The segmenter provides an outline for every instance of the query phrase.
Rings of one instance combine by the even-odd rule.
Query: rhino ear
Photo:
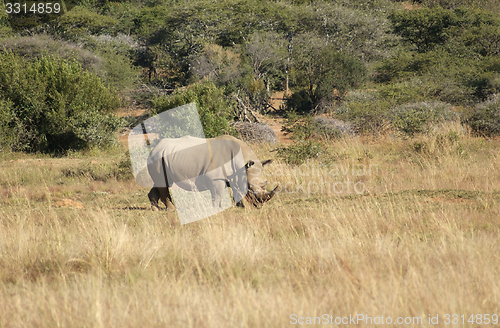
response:
[[[264,166],[268,164],[272,163],[272,159],[269,159],[267,160],[263,162],[262,161],[262,166]]]
[[[249,161],[245,164],[245,168],[247,169],[255,164],[254,161],[251,160]]]

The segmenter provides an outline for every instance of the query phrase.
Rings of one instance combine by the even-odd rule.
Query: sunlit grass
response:
[[[0,326],[13,327],[35,326],[40,327],[152,327],[280,327],[290,325],[292,313],[300,317],[366,315],[373,317],[422,317],[424,326],[429,326],[427,316],[439,314],[439,326],[444,326],[444,314],[498,314],[500,301],[500,239],[499,142],[473,138],[461,133],[443,141],[439,135],[450,136],[450,130],[410,140],[388,139],[377,143],[351,139],[325,143],[325,154],[309,161],[309,165],[332,164],[377,164],[378,173],[363,176],[299,175],[292,167],[283,175],[274,174],[277,166],[285,164],[277,160],[266,171],[269,185],[289,183],[290,193],[283,192],[259,209],[234,207],[215,216],[182,226],[175,213],[168,211],[150,212],[145,189],[113,172],[121,158],[117,155],[96,154],[92,157],[51,159],[23,156],[22,161],[5,154],[0,164]],[[296,185],[318,182],[322,179],[359,179],[366,187],[365,193],[310,193],[297,190]],[[274,146],[253,145],[261,160],[274,156]],[[58,205],[63,198],[83,203],[83,209]]]

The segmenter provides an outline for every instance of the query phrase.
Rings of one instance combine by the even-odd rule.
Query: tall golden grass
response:
[[[269,184],[289,182],[290,193],[282,192],[260,209],[229,209],[216,216],[181,226],[174,212],[151,212],[147,200],[147,190],[110,172],[120,154],[97,154],[59,159],[4,153],[0,162],[0,327],[289,327],[297,320],[318,317],[322,320],[307,326],[323,326],[324,315],[331,319],[364,315],[373,318],[422,318],[422,325],[413,320],[409,327],[447,327],[445,314],[465,315],[465,323],[456,326],[477,326],[466,321],[474,314],[500,314],[500,167],[499,140],[476,139],[450,127],[446,131],[410,140],[388,139],[374,143],[354,138],[325,143],[326,158],[337,164],[378,164],[378,174],[334,177],[330,175],[299,176],[290,168],[286,174],[275,175],[279,159],[267,171]],[[365,193],[308,193],[296,188],[299,184],[322,181],[320,179],[361,180],[367,188]],[[253,145],[260,158],[273,157],[272,146]],[[68,207],[72,202],[61,203],[62,198],[78,202],[85,208]],[[307,164],[318,166],[326,161],[321,155]],[[429,324],[429,316],[440,318],[437,325]],[[363,327],[376,325],[362,320],[356,326]]]

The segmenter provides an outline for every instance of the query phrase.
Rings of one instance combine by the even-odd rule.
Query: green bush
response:
[[[12,33],[12,27],[11,29],[10,23],[8,19],[8,14],[4,11],[6,10],[0,10],[0,37],[8,36],[8,35]]]
[[[382,134],[395,129],[407,136],[413,136],[418,133],[424,133],[429,131],[435,125],[448,121],[457,121],[459,118],[458,113],[454,112],[451,105],[447,103],[436,101],[426,102],[422,100],[427,96],[420,97],[418,94],[419,90],[411,87],[412,85],[390,84],[377,91],[358,91],[354,92],[346,98],[346,101],[339,106],[333,108],[331,113],[334,117],[353,124],[355,132],[364,133]],[[397,89],[398,85],[402,90]],[[416,101],[413,99],[420,99]]]
[[[125,56],[117,54],[109,50],[101,52],[103,59],[104,57],[105,76],[102,78],[105,83],[113,89],[123,94],[136,87],[139,81],[139,69],[133,65],[131,60]]]
[[[83,48],[74,43],[55,39],[49,35],[45,34],[39,34],[35,36],[13,37],[4,39],[0,41],[0,49],[6,50],[30,60],[39,59],[43,56],[51,55],[68,60],[76,60],[84,69],[97,75],[101,74],[104,70],[103,58],[90,51]]]
[[[277,156],[289,164],[299,165],[308,159],[318,158],[322,152],[323,148],[322,144],[317,141],[311,140],[301,140],[294,144],[289,146],[278,149]]]
[[[393,12],[389,17],[393,25],[393,31],[404,39],[415,51],[401,51],[395,56],[380,63],[376,69],[375,79],[379,82],[397,82],[406,81],[417,78],[423,83],[415,90],[417,94],[424,95],[422,99],[407,99],[407,101],[415,101],[432,99],[457,104],[469,105],[477,101],[483,101],[493,94],[500,92],[500,79],[494,62],[500,51],[500,20],[497,15],[482,9],[461,7],[452,9],[445,9],[438,7]]]
[[[300,90],[293,93],[288,97],[285,98],[285,107],[287,112],[294,112],[302,114],[309,113],[313,107],[313,102],[306,90]]]
[[[424,133],[429,131],[431,127],[443,122],[457,120],[459,115],[451,110],[451,105],[439,102],[421,102],[419,103],[411,103],[396,107],[392,111],[391,115],[392,121],[392,125],[398,130],[408,136],[412,137],[418,133]]]
[[[356,4],[357,1],[347,0],[337,0],[335,1],[317,1],[310,7],[312,12],[312,20],[306,28],[313,29],[324,35],[326,42],[335,45],[336,49],[342,52],[350,54],[362,59],[366,63],[378,60],[390,54],[391,50],[387,45],[395,40],[395,36],[389,32],[390,23],[385,14],[381,14],[380,8],[388,11],[392,9],[392,5],[388,1],[380,0],[360,1]],[[370,8],[378,8],[373,10]]]
[[[435,100],[457,104],[469,104],[478,101],[483,101],[491,95],[500,92],[499,76],[499,65],[493,56],[480,61],[475,56],[462,58],[441,49],[437,49],[424,53],[413,53],[403,52],[396,56],[380,63],[376,70],[376,81],[385,83],[378,87],[381,96],[386,99],[393,99],[400,104],[408,102]]]
[[[491,137],[498,136],[500,135],[500,96],[496,94],[496,96],[489,100],[479,104],[465,113],[462,119],[462,122],[470,126],[475,133],[479,135]]]
[[[17,55],[30,59],[40,58],[43,56],[51,55],[65,59],[70,61],[75,60],[86,70],[98,76],[108,85],[112,87],[116,90],[125,91],[132,88],[138,80],[138,71],[132,64],[130,58],[134,53],[134,49],[138,47],[137,43],[130,37],[119,34],[115,37],[106,35],[81,37],[79,45],[72,42],[55,39],[48,35],[41,34],[30,37],[14,37],[6,39],[0,41],[0,47]]]
[[[381,134],[385,132],[389,126],[390,122],[390,108],[394,106],[394,100],[381,98],[380,92],[374,91],[363,91],[359,90],[348,93],[344,102],[332,108],[330,114],[336,118],[352,124],[354,133],[360,133]]]
[[[216,137],[223,134],[226,134],[232,131],[229,126],[230,122],[235,115],[235,111],[236,105],[226,99],[223,88],[217,88],[213,82],[209,81],[195,84],[183,89],[179,90],[168,96],[158,97],[153,100],[153,114],[158,114],[167,110],[190,103],[195,102],[197,107],[204,133],[206,138]]]
[[[123,93],[133,88],[138,81],[139,71],[132,63],[133,57],[134,59],[139,48],[138,42],[131,37],[126,35],[120,34],[113,36],[106,34],[100,35],[90,35],[80,38],[79,43],[85,48],[102,59],[102,64],[103,68],[97,73],[103,80],[106,84]]]
[[[119,98],[103,84],[101,80],[93,74],[83,71],[81,67],[77,62],[51,57],[44,57],[30,61],[9,52],[5,52],[0,55],[0,99],[3,99],[1,107],[2,122],[1,127],[3,135],[8,136],[2,139],[2,148],[14,150],[39,151],[65,151],[69,149],[78,149],[95,146],[106,146],[114,142],[114,133],[121,124],[121,120],[115,117],[111,112],[121,104]]]
[[[293,111],[289,111],[285,113],[284,118],[283,131],[288,134],[290,134],[291,138],[297,140],[305,140],[315,136],[316,134],[316,129],[311,115],[300,115]]]
[[[85,37],[89,35],[112,34],[116,31],[115,27],[118,25],[118,21],[112,17],[101,15],[90,10],[89,9],[77,6],[70,11],[53,22],[51,24],[58,35],[67,40],[78,41],[81,37]]]
[[[352,124],[338,120],[321,116],[299,115],[295,112],[288,112],[285,114],[284,129],[286,133],[290,134],[292,139],[299,140],[307,140],[312,138],[319,139],[334,139],[339,138],[345,135],[353,134],[354,132]]]
[[[493,55],[498,53],[498,40],[500,24],[500,20],[497,14],[479,6],[473,7],[462,6],[452,9],[446,9],[439,6],[432,8],[422,8],[414,10],[407,10],[397,11],[388,16],[392,24],[393,31],[410,44],[416,47],[419,52],[426,52],[433,49],[437,46],[455,40],[460,41],[465,47],[470,48],[475,52],[485,56]]]
[[[417,3],[430,8],[441,7],[447,9],[457,9],[466,7],[471,8],[483,8],[486,10],[493,12],[500,9],[500,5],[497,0],[415,0],[412,2]]]
[[[17,143],[21,136],[16,131],[23,131],[18,126],[19,124],[13,115],[13,102],[0,98],[0,151],[7,146],[12,145]]]

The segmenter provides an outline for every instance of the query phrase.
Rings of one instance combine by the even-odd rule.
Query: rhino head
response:
[[[250,203],[257,207],[259,205],[264,203],[268,201],[275,195],[277,187],[273,190],[268,192],[266,189],[267,181],[263,181],[262,176],[263,167],[266,165],[271,163],[273,161],[270,159],[263,162],[250,160],[245,166],[247,172],[248,188],[248,192],[245,197]]]

